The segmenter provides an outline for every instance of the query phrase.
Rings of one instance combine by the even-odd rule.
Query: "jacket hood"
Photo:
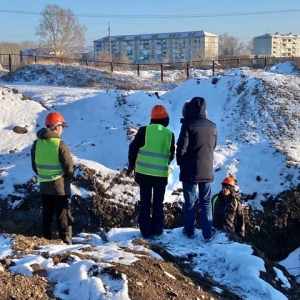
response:
[[[204,98],[200,97],[195,97],[185,104],[186,106],[185,110],[186,109],[185,113],[186,115],[185,117],[189,119],[199,117],[206,117],[206,102]]]
[[[169,124],[169,115],[168,117],[161,119],[152,119],[150,120],[150,124],[159,124],[165,126],[163,127],[167,127]]]
[[[58,138],[59,138],[59,135],[55,132],[49,128],[44,128],[40,129],[37,133],[37,137],[40,139]]]

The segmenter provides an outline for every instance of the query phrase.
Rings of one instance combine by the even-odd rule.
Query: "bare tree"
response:
[[[10,55],[12,65],[16,65],[20,63],[20,51],[30,48],[37,48],[37,44],[34,42],[29,41],[25,41],[20,43],[0,42],[0,62],[3,66],[7,66],[9,63],[9,53]]]
[[[111,57],[111,53],[106,50],[104,50],[99,52],[97,58],[100,62],[104,62],[107,63],[112,61],[115,63],[126,63],[130,64],[131,62],[130,58],[125,54],[112,54],[112,60]]]
[[[199,49],[195,51],[192,57],[193,62],[194,61],[197,61],[212,60],[216,58],[216,54],[215,54],[213,49],[208,48],[208,49],[199,48]]]
[[[45,47],[49,47],[52,53],[57,57],[62,57],[64,54],[69,52],[71,47],[80,46],[85,43],[85,26],[80,25],[77,19],[73,13],[70,9],[63,9],[57,5],[46,5],[44,10],[41,13],[41,18],[38,26],[36,29],[36,33],[40,38],[41,44]]]
[[[130,64],[131,62],[130,58],[125,54],[121,54],[117,55],[114,55],[113,57],[113,61],[116,63],[121,63]]]
[[[99,52],[96,59],[100,61],[101,62],[110,62],[111,60],[111,56],[110,52],[106,50],[103,50]]]
[[[192,60],[195,61],[200,61],[205,60],[205,52],[203,48],[198,48],[194,53],[192,57]]]
[[[239,55],[243,52],[246,47],[247,46],[236,37],[228,35],[227,33],[222,33],[224,34],[219,35],[219,55],[229,55],[234,56]]]
[[[246,45],[245,50],[244,48],[244,53],[242,54],[251,55],[253,53],[253,49],[254,39],[251,39]]]

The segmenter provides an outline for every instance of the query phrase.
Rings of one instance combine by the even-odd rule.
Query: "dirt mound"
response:
[[[115,227],[129,227],[138,228],[139,203],[129,201],[133,194],[137,192],[138,187],[133,179],[125,176],[121,169],[114,177],[110,178],[94,171],[82,165],[77,167],[80,171],[72,183],[78,188],[82,188],[90,192],[91,197],[83,198],[74,194],[71,199],[72,207],[72,213],[76,221],[73,227],[73,235],[85,232],[107,231]],[[252,244],[264,253],[267,258],[274,261],[282,260],[291,252],[300,247],[300,205],[299,188],[285,192],[262,203],[264,207],[263,211],[251,208],[246,210],[246,236],[245,241]],[[42,208],[36,178],[32,178],[30,182],[22,185],[15,186],[16,191],[23,196],[11,196],[0,202],[1,213],[0,228],[1,232],[22,234],[32,236],[41,236],[41,226],[42,222],[41,213]],[[181,227],[183,223],[183,202],[165,203],[165,220],[164,225],[166,229]],[[115,200],[114,188],[123,191],[122,199]],[[241,198],[247,201],[251,196],[241,194]],[[13,203],[19,201],[13,210],[9,204]],[[178,194],[183,191],[173,191]]]
[[[137,221],[139,204],[128,201],[138,187],[131,178],[125,177],[121,169],[112,177],[104,176],[80,164],[78,174],[73,183],[78,188],[82,188],[91,192],[89,198],[82,198],[77,195],[72,196],[73,214],[76,220],[73,229],[73,235],[83,232],[93,232],[104,233],[113,227],[138,227]],[[299,229],[300,207],[298,190],[293,190],[281,194],[263,203],[264,211],[247,210],[246,217],[246,237],[244,242],[252,244],[256,254],[264,259],[267,272],[261,275],[263,279],[273,285],[272,277],[267,274],[272,271],[276,261],[283,259],[292,251],[300,247]],[[148,256],[129,267],[122,265],[116,265],[115,270],[129,274],[129,292],[131,299],[197,299],[202,294],[204,299],[220,299],[212,292],[211,287],[218,285],[207,278],[203,278],[191,271],[191,267],[171,256],[163,248],[154,250],[162,255],[166,262],[160,262]],[[41,204],[36,177],[29,182],[15,187],[20,196],[11,196],[0,201],[1,210],[0,230],[9,234],[19,234],[13,236],[16,240],[14,247],[16,257],[34,252],[35,246],[49,243],[50,242],[41,238]],[[51,299],[53,289],[49,288],[49,283],[45,282],[43,278],[17,276],[5,273],[2,284],[9,281],[12,288],[10,293],[8,287],[0,288],[7,297],[3,299],[40,299],[33,296],[25,298],[17,298],[12,290],[16,280],[24,282],[23,286],[37,285],[40,289],[31,289],[30,292],[43,295],[43,299]],[[165,204],[165,229],[181,227],[183,223],[183,203],[176,202]],[[115,201],[114,188],[118,190],[122,188],[124,194],[121,201]],[[227,290],[222,299],[239,299]],[[163,269],[177,278],[176,283],[164,274]],[[298,290],[296,282],[291,289],[295,294]],[[9,204],[13,202],[19,203],[13,210]],[[247,200],[250,196],[242,195],[243,200]],[[20,286],[20,295],[26,293]],[[298,293],[296,298],[290,295],[289,299],[297,299]],[[147,243],[138,239],[137,243]],[[7,268],[6,262],[0,262]],[[52,242],[61,243],[60,239]],[[183,191],[173,191],[178,194]],[[59,260],[64,258],[55,257]],[[279,291],[281,286],[276,287]],[[54,231],[54,236],[58,234]]]
[[[139,260],[129,266],[124,264],[112,263],[112,267],[106,269],[105,272],[110,276],[115,278],[121,274],[126,274],[128,282],[129,295],[130,299],[136,300],[147,299],[199,299],[220,299],[218,294],[211,289],[212,283],[191,272],[182,273],[180,269],[176,267],[175,262],[158,261],[144,252],[138,252],[127,249],[127,251],[142,255]],[[49,241],[42,238],[31,237],[27,237],[20,235],[12,235],[14,242],[14,254],[6,260],[0,260],[1,265],[6,269],[1,272],[0,281],[0,300],[12,299],[21,300],[26,299],[30,300],[37,299],[56,299],[53,294],[54,288],[45,278],[37,275],[32,276],[12,275],[7,269],[14,264],[8,259],[21,257],[25,254],[34,254],[34,250],[39,246],[49,244]],[[50,256],[56,264],[70,260],[71,252],[66,253],[53,255],[46,254],[48,259]],[[222,297],[223,300],[230,299],[241,299],[228,291],[224,290]],[[151,244],[139,239],[134,241],[136,245],[143,245],[144,247],[151,248]],[[51,243],[56,244],[60,244],[61,240],[52,240]],[[82,259],[86,259],[90,257],[76,253]],[[97,276],[96,273],[90,276]],[[156,247],[155,251],[160,251]]]

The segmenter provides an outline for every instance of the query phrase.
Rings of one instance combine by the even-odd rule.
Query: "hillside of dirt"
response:
[[[15,193],[5,198],[0,195],[0,233],[10,236],[14,239],[14,252],[11,257],[0,259],[0,300],[13,299],[21,300],[46,299],[60,299],[54,297],[52,284],[41,274],[37,274],[31,277],[11,274],[8,269],[13,263],[11,259],[34,253],[35,249],[41,245],[45,245],[50,242],[42,238],[41,231],[42,218],[41,213],[41,203],[37,178],[33,177],[27,182],[15,186]],[[288,274],[277,262],[286,258],[288,254],[300,247],[300,186],[273,196],[266,196],[267,200],[262,203],[263,209],[258,210],[245,204],[255,198],[257,191],[250,194],[240,194],[246,209],[246,238],[239,242],[251,244],[255,251],[255,255],[259,256],[264,259],[266,267],[266,273],[261,274],[265,281],[282,292],[283,288],[268,275],[274,272],[273,267],[280,268],[293,284],[289,291],[284,291],[289,300],[300,299],[300,290],[295,278]],[[111,177],[91,169],[84,165],[77,165],[73,183],[78,189],[82,188],[90,192],[90,196],[84,198],[78,195],[73,195],[71,199],[72,211],[75,221],[73,228],[73,236],[82,232],[90,232],[105,236],[105,232],[114,227],[131,227],[138,228],[137,220],[139,207],[139,202],[133,203],[127,201],[128,197],[133,196],[138,188],[133,179],[125,176],[125,170],[118,170],[115,176]],[[165,261],[159,261],[145,254],[143,258],[130,267],[116,263],[109,271],[112,276],[116,276],[120,273],[126,273],[128,278],[129,294],[132,299],[189,299],[193,300],[202,299],[241,299],[224,287],[220,287],[223,291],[222,297],[213,289],[219,285],[208,277],[202,277],[192,271],[192,266],[185,263],[174,257],[158,246],[139,239],[135,243],[144,245],[159,253]],[[80,73],[76,74],[66,67],[62,70],[71,74],[64,82],[57,83],[49,70],[45,70],[42,66],[31,66],[32,70],[25,70],[6,75],[5,80],[20,79],[27,73],[26,81],[38,80],[39,76],[46,76],[50,83],[68,85],[70,81],[77,82],[81,80]],[[102,75],[92,80],[94,75],[92,72],[79,87],[103,84],[103,88],[113,89],[125,85],[129,90],[134,84],[137,88],[143,86],[144,82],[132,83],[131,78],[115,78],[109,75],[108,80],[104,80]],[[278,125],[277,131],[272,128],[265,134],[272,136],[276,135],[278,139],[277,148],[289,157],[289,164],[297,163],[291,154],[292,150],[286,149],[284,143],[280,143],[280,137],[287,134],[287,128],[297,126],[298,118],[286,112],[286,124]],[[181,227],[183,223],[183,202],[165,203],[165,229]],[[281,86],[279,91],[269,84],[264,87],[270,93],[277,93],[278,97],[288,97],[296,106],[300,98],[296,91]],[[67,260],[72,253],[51,256],[57,263]],[[114,188],[124,191],[120,201],[114,201]],[[168,272],[177,278],[176,282],[172,281],[163,271]],[[159,83],[152,84],[148,82],[146,88],[150,89],[154,87],[159,88]],[[183,190],[173,190],[174,194],[179,195]],[[62,243],[57,239],[53,239],[51,243]],[[127,128],[130,136],[130,129],[134,131],[137,128]],[[53,227],[53,235],[58,235]],[[267,109],[268,103],[262,101]],[[276,122],[276,114],[273,121]]]
[[[220,296],[213,292],[213,287],[219,285],[207,277],[202,277],[192,271],[192,266],[188,266],[177,258],[170,255],[163,249],[142,240],[135,241],[152,248],[165,258],[165,262],[157,261],[148,255],[128,268],[119,264],[115,266],[117,271],[126,273],[129,278],[129,286],[131,299],[198,299],[200,294],[202,299],[241,299],[228,290]],[[267,267],[267,272],[264,276],[264,280],[274,285],[271,276],[268,280],[268,272],[273,272],[272,267],[281,268],[294,284],[289,291],[289,299],[299,299],[300,295],[299,284],[280,266],[275,262],[284,258],[292,251],[299,247],[300,243],[300,201],[298,189],[283,194],[265,203],[264,212],[247,211],[246,238],[242,242],[251,244],[256,250],[255,254],[264,259]],[[95,196],[88,199],[73,196],[72,201],[73,214],[76,220],[73,226],[73,236],[82,232],[95,232],[105,237],[105,232],[114,227],[137,227],[138,205],[118,204],[108,199],[107,188],[107,182],[97,173],[81,165],[83,176],[75,179],[73,183],[79,187],[84,187],[96,192]],[[33,253],[36,246],[50,243],[41,237],[41,207],[39,194],[35,188],[37,184],[35,179],[17,188],[24,194],[22,203],[16,208],[12,209],[5,205],[6,201],[0,201],[1,209],[0,231],[13,237],[16,241],[14,246],[15,252],[14,257],[20,257],[26,254]],[[49,299],[53,299],[53,288],[47,280],[36,275],[30,278],[19,275],[13,275],[4,270],[5,277],[0,282],[0,289],[5,296],[10,298],[2,298],[0,293],[0,299]],[[174,228],[182,226],[183,220],[183,211],[181,205],[165,205],[165,228]],[[127,193],[136,186],[132,179],[127,177],[121,172],[109,183],[110,187],[117,185],[128,185]],[[167,276],[158,277],[159,270],[166,270],[177,277],[176,284],[171,284]],[[6,270],[11,264],[8,258],[0,262]],[[70,253],[53,259],[63,260],[68,258]],[[17,291],[15,287],[15,281],[19,282]],[[58,239],[50,242],[61,243]],[[102,179],[103,183],[96,179],[97,177]],[[25,298],[24,294],[32,296]],[[280,290],[280,285],[275,287]],[[53,227],[55,237],[56,232]]]

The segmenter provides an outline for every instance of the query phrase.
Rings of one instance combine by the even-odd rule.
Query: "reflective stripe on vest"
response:
[[[59,152],[60,138],[51,138],[49,139],[38,139],[36,144],[35,159],[35,163],[37,168],[39,180],[41,182],[48,182],[53,181],[63,176],[64,174],[61,164],[59,160]]]
[[[168,177],[168,165],[171,153],[170,154],[170,150],[172,139],[172,132],[163,126],[159,124],[151,124],[147,126],[146,125],[145,143],[144,147],[140,148],[137,159],[136,168],[136,172],[147,175],[155,176],[160,177]]]
[[[212,200],[212,216],[214,214],[215,206],[215,204],[218,198],[218,195],[217,195],[213,197]]]

